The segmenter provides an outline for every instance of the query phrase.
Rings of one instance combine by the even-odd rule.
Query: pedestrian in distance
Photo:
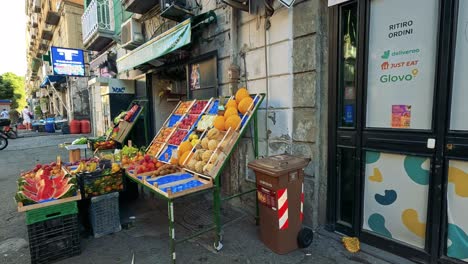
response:
[[[33,116],[29,109],[27,105],[26,105],[24,109],[22,111],[23,120],[23,124],[25,125],[27,130],[32,130],[31,120]]]
[[[6,109],[2,109],[4,110],[0,113],[0,118],[5,119],[9,119],[9,113]]]

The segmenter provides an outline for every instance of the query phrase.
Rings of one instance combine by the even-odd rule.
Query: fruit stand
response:
[[[170,246],[170,255],[173,264],[176,260],[176,244],[214,230],[216,235],[214,246],[216,250],[221,250],[222,246],[221,223],[220,215],[222,202],[256,191],[255,189],[223,198],[220,194],[220,176],[232,153],[252,120],[254,128],[253,138],[255,146],[255,158],[258,158],[258,137],[256,112],[264,98],[264,94],[249,95],[246,89],[241,89],[236,95],[229,98],[212,98],[208,100],[192,100],[179,103],[156,135],[147,149],[146,153],[167,165],[178,165],[183,169],[173,173],[154,174],[154,171],[148,171],[149,162],[141,168],[137,166],[126,168],[126,174],[128,178],[155,194],[157,198],[165,200],[168,206],[168,211]],[[213,196],[213,209],[214,225],[184,238],[176,240],[174,222],[174,199],[199,194],[208,190],[212,190]],[[223,100],[227,101],[225,106]]]
[[[233,96],[224,98],[212,98],[204,100],[180,101],[146,149],[140,149],[127,145],[111,154],[101,153],[101,157],[77,159],[63,165],[59,156],[56,162],[42,165],[38,164],[34,169],[22,173],[18,181],[18,190],[16,197],[19,212],[26,212],[31,255],[36,254],[34,258],[39,261],[56,259],[51,254],[41,255],[39,249],[51,241],[45,240],[33,243],[32,238],[51,232],[51,237],[62,237],[72,246],[64,249],[59,257],[66,258],[80,253],[78,219],[79,205],[89,200],[92,207],[113,208],[117,226],[110,231],[120,230],[120,220],[118,216],[118,192],[125,191],[124,177],[155,194],[156,197],[167,202],[171,260],[174,264],[176,260],[176,244],[180,243],[214,230],[216,235],[214,244],[215,250],[222,250],[221,202],[229,200],[257,190],[255,189],[222,198],[220,192],[220,175],[241,138],[247,130],[252,121],[255,159],[258,157],[258,138],[256,113],[264,98],[264,94],[250,95],[244,87]],[[203,193],[212,191],[213,199],[213,225],[181,239],[175,239],[174,201],[179,198]],[[122,119],[132,126],[145,107],[146,101],[130,106],[129,119],[125,121],[125,117],[119,117],[119,127],[123,123]],[[98,148],[111,148],[111,141],[88,141]],[[97,233],[92,226],[95,237],[108,233],[99,229]],[[51,227],[45,231],[36,228],[50,223]],[[55,228],[57,222],[63,223],[63,229]],[[76,139],[77,145],[82,145],[84,139]],[[90,219],[96,220],[93,214]]]

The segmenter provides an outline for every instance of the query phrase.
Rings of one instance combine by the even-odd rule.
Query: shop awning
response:
[[[216,21],[216,17],[215,12],[211,11],[191,18],[184,21],[153,39],[149,41],[117,60],[117,69],[119,73],[125,71],[130,70],[140,65],[153,62],[157,59],[191,43],[192,29],[202,24],[207,24]]]
[[[65,76],[53,75],[47,75],[44,79],[40,86],[40,88],[45,88],[50,84],[59,82],[60,83],[65,82]]]

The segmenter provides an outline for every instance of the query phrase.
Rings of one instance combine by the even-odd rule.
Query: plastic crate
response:
[[[103,171],[98,171],[90,173],[83,173],[78,176],[79,180],[82,194],[85,199],[113,192],[123,191],[125,188],[123,179],[124,175],[123,170],[119,170],[118,172],[105,174]]]
[[[62,216],[28,225],[28,234],[31,259],[31,263],[35,264],[50,263],[78,255],[81,253],[78,219],[77,214],[69,214],[71,215]]]
[[[94,236],[95,238],[121,231],[120,217],[119,210],[119,193],[111,193],[109,194],[103,195],[96,197],[91,198],[90,211],[90,221]]]
[[[65,203],[55,205],[42,207],[37,209],[26,211],[26,220],[27,226],[38,222],[42,222],[48,220],[64,216],[78,213],[78,210],[76,201]]]

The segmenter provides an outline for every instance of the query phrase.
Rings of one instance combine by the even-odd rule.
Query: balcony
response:
[[[159,0],[121,0],[121,2],[125,10],[131,12],[139,14],[144,14],[148,12],[150,10],[157,5],[159,5]]]
[[[47,30],[43,29],[45,30],[42,31],[41,38],[41,39],[50,41],[51,39],[52,41],[53,33],[54,32]]]
[[[31,69],[32,73],[36,73],[36,75],[41,65],[41,61],[40,59],[34,58],[32,61],[31,65]]]
[[[84,47],[89,50],[99,51],[101,50],[113,41],[114,29],[113,20],[111,20],[112,15],[110,12],[109,4],[109,0],[93,0],[87,8],[84,13],[82,17],[82,21],[83,41]]]
[[[52,11],[54,10],[49,9],[46,14],[46,16],[45,23],[49,25],[58,25],[58,23],[60,19],[60,14],[57,12]],[[49,8],[51,8],[50,6]]]

